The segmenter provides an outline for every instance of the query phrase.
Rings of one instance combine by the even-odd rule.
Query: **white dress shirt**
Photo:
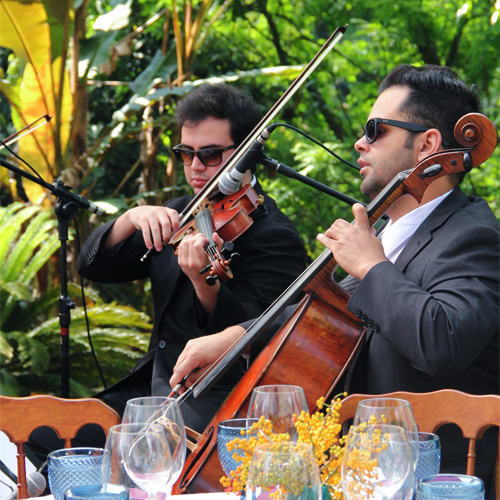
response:
[[[379,236],[383,246],[386,257],[393,263],[395,262],[411,237],[420,225],[430,214],[452,191],[450,191],[404,215],[393,224],[390,219]]]

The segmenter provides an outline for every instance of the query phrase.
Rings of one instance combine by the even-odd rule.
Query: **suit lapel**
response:
[[[403,273],[410,263],[433,239],[433,232],[440,228],[453,213],[460,207],[469,203],[467,198],[458,186],[455,190],[441,202],[421,224],[412,236],[398,258],[395,263],[396,267]]]

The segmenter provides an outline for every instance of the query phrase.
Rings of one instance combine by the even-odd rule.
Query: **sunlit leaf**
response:
[[[114,9],[107,13],[98,17],[94,23],[93,29],[107,32],[117,30],[126,27],[128,24],[131,11],[131,1],[128,0],[124,3],[116,5]]]
[[[0,3],[0,23],[1,45],[12,49],[17,56],[22,59],[29,62],[37,67],[40,67],[50,62],[50,40],[49,27],[47,23],[47,16],[43,3],[39,2],[24,3],[24,2],[9,0],[3,0]]]
[[[26,136],[19,140],[19,155],[36,169],[40,176],[49,184],[58,174],[56,160],[56,140],[60,152],[64,156],[69,140],[70,122],[72,114],[72,100],[69,85],[69,76],[65,70],[62,74],[64,78],[62,85],[62,96],[59,97],[61,68],[61,59],[56,59],[52,65],[47,65],[36,72],[31,64],[27,64],[24,72],[20,95],[22,106],[22,122],[31,123],[44,114],[54,117],[48,124],[35,130],[32,134]],[[33,182],[24,182],[25,189],[31,201],[40,203],[40,198],[48,195],[47,189]]]

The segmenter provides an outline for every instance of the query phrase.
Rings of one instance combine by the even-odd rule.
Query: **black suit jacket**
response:
[[[347,308],[372,327],[364,349],[354,371],[352,391],[376,394],[397,391],[426,392],[447,388],[455,389],[474,394],[499,394],[499,224],[484,200],[467,196],[457,187],[422,223],[411,238],[394,264],[385,261],[371,269],[351,296]]]

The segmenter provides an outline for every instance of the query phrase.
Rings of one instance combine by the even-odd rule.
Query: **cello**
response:
[[[290,317],[261,352],[235,387],[197,442],[196,447],[188,457],[182,473],[174,488],[174,494],[220,491],[219,479],[223,474],[216,450],[216,430],[218,422],[235,417],[245,417],[252,391],[257,385],[280,384],[302,385],[306,395],[308,406],[313,409],[319,396],[328,398],[360,348],[366,328],[359,319],[347,310],[348,293],[335,282],[332,276],[336,263],[330,250],[326,249],[286,291],[254,322],[240,339],[183,395],[193,393],[195,397],[202,395],[258,337],[276,318],[285,307],[301,292],[306,293]],[[367,207],[370,225],[374,224],[401,195],[410,195],[420,202],[427,187],[435,180],[443,176],[469,171],[480,165],[490,157],[496,147],[497,135],[493,122],[477,112],[462,117],[455,126],[454,135],[463,148],[450,149],[433,154],[417,164],[414,168],[399,173]]]

